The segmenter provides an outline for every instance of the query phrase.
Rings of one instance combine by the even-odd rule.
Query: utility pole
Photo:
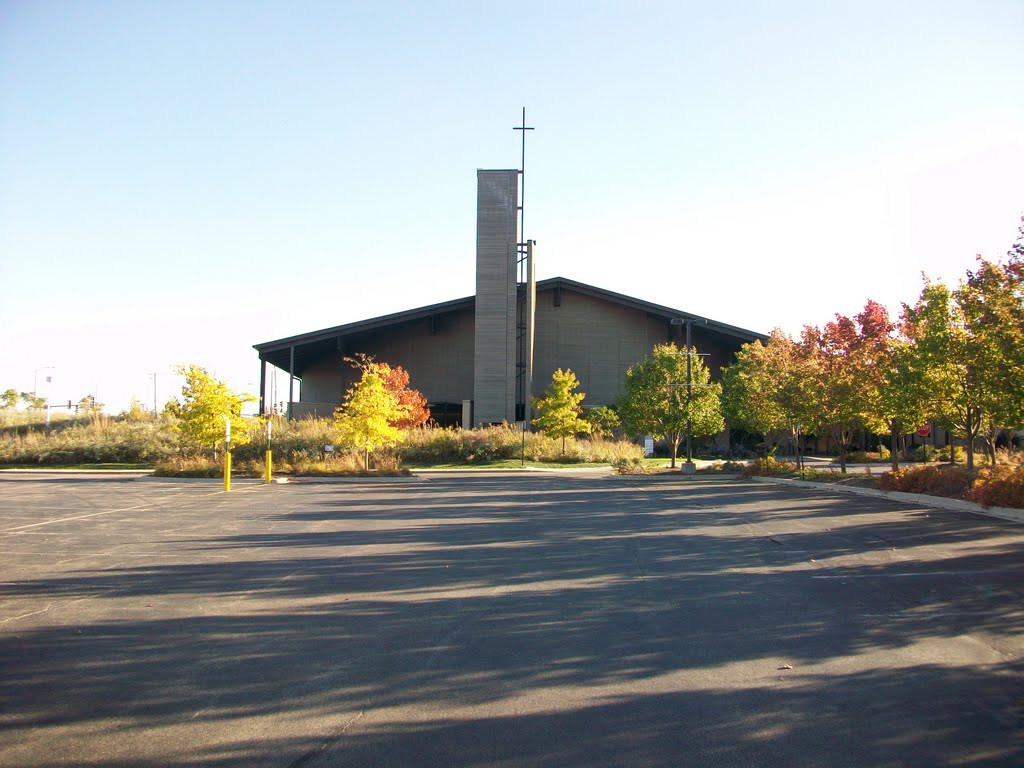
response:
[[[158,417],[158,409],[157,405],[158,401],[157,396],[157,380],[158,372],[151,372],[147,375],[153,376],[153,405],[154,417]]]
[[[691,446],[692,436],[692,385],[691,362],[691,321],[688,317],[686,320],[686,353],[687,375],[687,416],[686,457],[687,471],[692,465],[692,450]]]

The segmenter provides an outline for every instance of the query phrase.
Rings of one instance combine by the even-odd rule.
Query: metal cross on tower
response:
[[[512,129],[521,131],[522,145],[521,165],[519,171],[519,234],[517,240],[517,265],[518,277],[516,289],[516,370],[515,393],[516,411],[515,420],[522,422],[524,433],[529,427],[532,390],[535,305],[536,292],[533,259],[533,242],[525,238],[525,146],[526,132],[535,129],[526,125],[525,106],[522,111],[522,124]]]
[[[520,182],[520,203],[519,207],[520,215],[520,230],[519,235],[520,247],[524,247],[525,240],[524,221],[525,197],[525,147],[526,131],[531,131],[535,128],[526,126],[525,115],[525,107],[522,108],[522,122],[521,126],[513,127],[513,130],[522,131],[522,142],[521,165],[519,171],[521,177]]]

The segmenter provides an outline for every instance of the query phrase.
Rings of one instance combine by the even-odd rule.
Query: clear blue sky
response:
[[[0,0],[0,388],[32,389],[35,371],[55,402],[94,392],[116,412],[134,395],[151,404],[156,371],[160,406],[179,386],[169,372],[174,363],[204,364],[237,388],[255,391],[260,371],[253,343],[473,294],[476,168],[518,167],[520,109],[528,109],[526,236],[538,241],[538,277],[560,275],[759,331],[827,322],[835,312],[854,314],[871,297],[895,310],[918,295],[922,273],[956,282],[978,254],[1000,258],[1013,241],[1024,206],[1024,2],[513,2],[72,2]]]

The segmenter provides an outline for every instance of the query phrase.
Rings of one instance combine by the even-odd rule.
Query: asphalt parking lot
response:
[[[124,478],[0,477],[0,766],[558,766],[1018,766],[1024,764],[1024,525],[960,512],[725,479],[640,478],[564,473],[436,475],[409,483],[238,485],[227,495],[217,483],[162,483]]]

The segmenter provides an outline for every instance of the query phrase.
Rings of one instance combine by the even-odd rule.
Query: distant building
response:
[[[362,353],[409,371],[411,385],[426,395],[433,419],[443,427],[522,421],[531,397],[544,393],[556,368],[571,369],[580,381],[586,407],[611,404],[621,391],[628,367],[651,354],[654,345],[671,341],[683,347],[688,322],[693,343],[716,378],[721,367],[730,363],[742,344],[767,336],[560,277],[534,282],[533,243],[520,242],[517,224],[518,170],[482,170],[478,171],[476,295],[254,345],[261,362],[261,410],[270,410],[263,402],[268,362],[301,382],[299,401],[288,403],[290,417],[330,416],[358,374],[343,358]]]

